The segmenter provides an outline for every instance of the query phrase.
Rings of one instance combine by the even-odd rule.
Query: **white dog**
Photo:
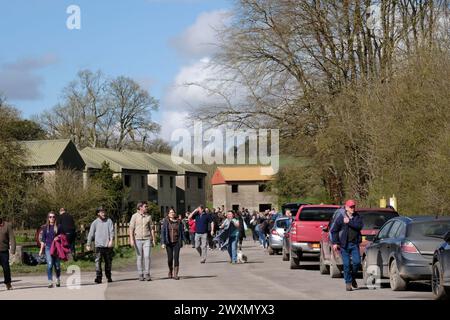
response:
[[[247,256],[240,250],[238,250],[237,257],[237,262],[240,263],[246,263],[247,261]]]

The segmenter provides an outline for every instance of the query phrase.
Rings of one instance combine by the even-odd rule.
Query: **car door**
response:
[[[390,258],[393,253],[399,252],[401,244],[401,240],[400,233],[404,226],[403,222],[397,220],[392,223],[392,225],[387,235],[383,241],[381,252],[383,264],[382,272],[386,275],[389,273],[389,262]]]
[[[336,212],[332,217],[328,225],[323,228],[321,236],[321,248],[324,260],[329,261],[331,258],[331,249],[332,243],[330,239],[330,229],[336,219],[338,215]]]
[[[370,267],[375,265],[379,267],[381,272],[383,272],[383,263],[382,252],[384,248],[384,245],[389,233],[389,231],[393,224],[393,221],[388,221],[380,230],[379,234],[375,238],[373,242],[367,249],[366,255],[367,263]]]
[[[442,262],[441,262],[444,275],[444,282],[447,282],[445,283],[450,284],[450,242],[446,242],[443,246],[444,248],[444,250],[441,255],[442,259],[441,258]]]

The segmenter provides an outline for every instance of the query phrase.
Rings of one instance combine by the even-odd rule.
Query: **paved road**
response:
[[[68,289],[65,283],[61,288],[47,289],[45,275],[37,277],[19,277],[14,284],[15,290],[7,292],[1,286],[0,299],[113,299],[197,299],[218,300],[241,299],[279,299],[283,300],[300,299],[374,299],[432,299],[429,285],[418,284],[414,286],[413,290],[404,292],[394,292],[389,288],[371,290],[364,288],[351,292],[345,292],[343,279],[332,279],[328,276],[318,274],[318,262],[309,260],[301,270],[289,270],[289,262],[281,261],[281,256],[270,256],[261,248],[250,241],[245,241],[243,249],[248,257],[248,263],[239,265],[229,265],[227,252],[209,251],[206,264],[201,264],[197,252],[189,246],[184,247],[180,258],[181,268],[181,280],[177,281],[167,278],[167,270],[165,256],[163,252],[153,255],[152,266],[153,282],[139,282],[133,269],[113,272],[114,283],[97,285],[93,284],[94,273],[82,273],[80,289]]]

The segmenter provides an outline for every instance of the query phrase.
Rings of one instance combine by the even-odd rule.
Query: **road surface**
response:
[[[393,300],[398,299],[432,299],[430,286],[425,284],[415,284],[410,291],[400,292],[393,292],[389,287],[371,290],[364,287],[351,292],[346,292],[343,279],[332,279],[326,275],[320,275],[317,261],[309,261],[299,270],[289,270],[289,262],[283,262],[280,255],[271,256],[251,240],[244,241],[243,250],[248,257],[248,264],[230,265],[228,254],[217,250],[208,251],[207,264],[200,264],[200,259],[197,252],[189,246],[182,247],[180,261],[180,272],[181,280],[168,279],[165,252],[161,251],[152,255],[152,282],[138,282],[134,266],[124,271],[113,271],[113,283],[93,284],[94,273],[81,273],[81,285],[73,287],[75,277],[70,278],[67,285],[68,275],[62,276],[63,284],[61,288],[47,289],[46,275],[14,277],[14,291],[5,291],[4,286],[0,286],[0,300],[10,299],[137,299],[165,300],[169,299],[212,300],[256,300],[260,299],[273,300],[312,299],[316,300],[345,299]],[[357,280],[362,285],[362,279]]]

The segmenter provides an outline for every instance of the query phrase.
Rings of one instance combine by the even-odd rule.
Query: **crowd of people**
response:
[[[180,256],[180,251],[183,245],[189,245],[196,249],[200,257],[200,263],[206,263],[208,250],[226,250],[229,255],[231,264],[241,263],[237,258],[238,251],[242,250],[242,243],[246,236],[246,230],[250,228],[254,242],[259,241],[261,247],[267,248],[267,237],[274,222],[278,215],[274,209],[263,212],[251,212],[245,208],[237,211],[227,210],[223,207],[211,208],[200,206],[191,212],[187,212],[183,215],[178,215],[172,208],[160,222],[160,238],[161,248],[167,251],[168,278],[179,280]],[[40,245],[39,255],[47,265],[48,288],[61,287],[61,261],[67,261],[70,257],[76,261],[75,243],[76,235],[76,228],[74,218],[61,207],[58,214],[51,210],[47,216],[46,223],[40,227],[38,240]],[[148,204],[144,202],[139,202],[129,224],[129,244],[135,250],[137,274],[139,281],[151,281],[150,268],[152,246],[156,246],[155,223],[148,211]],[[103,266],[105,276],[108,282],[112,282],[112,265],[114,241],[114,224],[108,216],[105,208],[100,207],[96,209],[97,217],[90,225],[86,246],[87,251],[93,251],[95,255],[95,263],[96,275],[94,282],[100,284],[103,280]],[[9,266],[9,253],[14,254],[16,247],[15,238],[11,225],[7,222],[0,219],[0,260],[4,273],[4,282],[8,290],[12,290],[11,281],[11,274]]]

